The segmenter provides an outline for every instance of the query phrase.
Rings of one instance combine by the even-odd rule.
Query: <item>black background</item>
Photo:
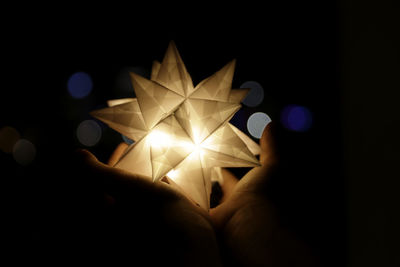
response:
[[[76,148],[81,147],[75,135],[76,128],[82,120],[90,118],[88,111],[104,106],[107,99],[131,96],[117,87],[116,79],[122,69],[138,65],[149,71],[153,60],[161,60],[170,40],[174,40],[195,84],[216,71],[233,58],[238,59],[233,86],[238,87],[246,80],[256,80],[264,87],[265,99],[261,106],[245,109],[248,114],[258,111],[266,111],[277,124],[277,137],[286,173],[271,185],[272,199],[280,209],[284,223],[298,235],[309,243],[327,266],[398,266],[400,260],[396,255],[398,231],[396,225],[398,221],[398,170],[394,169],[398,145],[397,107],[399,59],[398,8],[394,1],[379,4],[362,1],[283,1],[256,5],[246,2],[228,5],[203,3],[184,6],[151,4],[110,7],[71,5],[50,8],[48,12],[31,12],[29,8],[12,16],[3,32],[5,80],[1,93],[1,126],[9,125],[17,129],[23,137],[33,142],[37,150],[35,161],[30,166],[20,167],[9,154],[1,154],[2,167],[7,174],[2,179],[8,227],[4,229],[12,242],[9,247],[35,258],[45,257],[50,235],[59,235],[69,224],[62,219],[73,214],[66,199],[79,193],[79,174],[69,178],[70,160]],[[290,103],[308,107],[313,116],[313,124],[309,131],[302,133],[285,130],[279,123],[281,110]],[[83,100],[76,100],[69,96],[66,85],[69,77],[79,70],[91,75],[94,86],[91,95]],[[104,162],[121,139],[120,135],[104,126],[103,139],[94,147],[88,149]]]

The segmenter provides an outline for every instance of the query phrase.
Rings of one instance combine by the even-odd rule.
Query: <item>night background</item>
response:
[[[232,122],[250,136],[246,128],[247,119],[255,112],[266,112],[276,124],[276,136],[286,174],[271,183],[272,200],[278,207],[285,224],[312,247],[326,266],[400,266],[399,250],[399,196],[400,176],[397,168],[400,130],[398,111],[400,66],[399,5],[396,1],[286,1],[254,5],[247,3],[224,5],[189,4],[180,8],[136,5],[133,9],[121,7],[117,12],[104,6],[102,11],[70,6],[63,13],[59,9],[45,15],[15,14],[16,27],[3,26],[3,59],[4,75],[0,109],[2,186],[4,234],[8,249],[19,254],[18,258],[42,260],[53,249],[47,240],[62,239],[71,213],[70,198],[82,193],[79,187],[79,173],[72,177],[70,162],[76,148],[86,148],[104,162],[119,143],[124,141],[119,133],[99,122],[101,137],[93,146],[84,146],[76,135],[80,122],[93,119],[88,112],[106,106],[106,100],[134,96],[128,77],[128,70],[145,76],[150,74],[153,60],[161,61],[170,41],[174,40],[187,69],[195,84],[217,71],[232,59],[237,59],[233,88],[238,88],[247,81],[257,81],[264,90],[264,102],[254,107],[244,106]],[[75,99],[68,90],[68,81],[77,72],[84,72],[92,81],[92,89],[86,97]],[[285,124],[285,110],[294,106],[306,110],[307,126],[298,128]],[[24,139],[19,148],[24,156],[16,156],[19,150],[8,145],[20,139]]]

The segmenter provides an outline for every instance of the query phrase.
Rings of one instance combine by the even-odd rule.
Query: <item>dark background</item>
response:
[[[35,162],[26,167],[19,166],[9,154],[0,153],[2,168],[7,175],[1,176],[7,226],[4,231],[11,241],[8,247],[40,259],[52,245],[48,236],[60,235],[69,224],[63,219],[72,214],[65,199],[79,193],[78,174],[71,179],[70,160],[76,148],[82,147],[74,134],[81,120],[90,119],[88,112],[105,105],[106,100],[131,96],[119,87],[117,78],[123,68],[139,66],[150,72],[152,60],[161,60],[170,40],[174,40],[195,84],[213,73],[233,58],[238,59],[233,86],[238,87],[245,81],[256,80],[264,87],[265,97],[263,104],[254,108],[244,108],[247,114],[258,111],[266,112],[277,124],[277,136],[286,174],[271,184],[272,199],[279,208],[284,222],[294,232],[309,243],[327,266],[399,266],[399,195],[399,172],[396,168],[399,130],[398,124],[399,52],[398,4],[394,1],[379,2],[357,1],[286,1],[255,6],[248,2],[224,6],[206,3],[183,6],[136,5],[117,8],[71,5],[51,8],[51,12],[18,12],[3,29],[5,80],[1,93],[0,126],[12,126],[37,147]],[[306,106],[313,116],[313,124],[307,132],[291,132],[279,123],[281,110],[290,103]],[[76,71],[84,71],[91,75],[94,85],[91,95],[82,100],[73,99],[67,92],[67,80]],[[100,160],[106,161],[112,150],[122,139],[118,133],[104,126],[102,139],[96,146],[89,148]]]

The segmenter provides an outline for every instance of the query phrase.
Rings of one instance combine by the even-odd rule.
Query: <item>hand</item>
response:
[[[261,151],[260,158],[261,166],[254,168],[239,180],[227,170],[222,170],[224,181],[222,187],[223,194],[222,203],[210,211],[211,218],[219,234],[224,261],[230,265],[239,266],[317,266],[316,260],[311,254],[307,246],[297,239],[281,225],[275,208],[267,197],[266,188],[269,178],[273,175],[279,175],[278,168],[278,158],[271,132],[271,122],[265,129],[260,140]]]
[[[166,183],[162,182],[154,183],[147,179],[104,164],[98,161],[90,152],[85,150],[78,152],[89,176],[96,180],[104,183],[105,213],[103,218],[103,232],[99,233],[103,238],[105,245],[105,254],[124,263],[128,262],[143,264],[140,266],[152,266],[158,264],[169,266],[221,266],[216,239],[209,215],[202,209],[196,206],[192,202]],[[109,161],[110,166],[117,161],[127,146],[122,144],[115,151]]]
[[[239,180],[226,170],[222,170],[224,178],[222,189],[224,193],[221,204],[207,213],[166,183],[162,182],[154,183],[145,178],[100,163],[93,155],[86,151],[80,152],[84,162],[92,176],[103,181],[106,201],[106,219],[115,222],[107,225],[111,230],[106,231],[108,235],[107,242],[119,245],[115,254],[120,257],[121,251],[127,250],[125,256],[145,255],[162,263],[187,266],[221,266],[221,261],[228,266],[316,266],[315,260],[306,246],[280,224],[276,210],[267,197],[265,190],[270,176],[277,173],[278,160],[272,137],[271,124],[265,129],[260,141],[261,149],[260,161],[262,165],[253,169]],[[128,145],[122,143],[114,152],[109,161],[109,165],[114,165]],[[140,246],[122,248],[131,241],[133,243],[140,241]],[[217,244],[216,234],[220,240]]]

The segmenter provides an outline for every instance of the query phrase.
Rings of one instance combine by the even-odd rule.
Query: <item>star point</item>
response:
[[[241,167],[258,166],[259,162],[255,156],[259,151],[259,146],[246,135],[228,122],[240,108],[240,101],[248,94],[248,89],[232,89],[232,83],[236,60],[231,61],[218,71],[204,80],[195,87],[178,51],[174,42],[171,42],[161,63],[154,60],[150,80],[131,72],[132,83],[137,98],[120,99],[108,101],[109,107],[91,112],[92,116],[104,122],[117,131],[134,140],[134,144],[130,145],[115,167],[124,169],[156,181],[166,177],[203,208],[209,209],[211,189],[211,180],[218,180],[219,167]]]

